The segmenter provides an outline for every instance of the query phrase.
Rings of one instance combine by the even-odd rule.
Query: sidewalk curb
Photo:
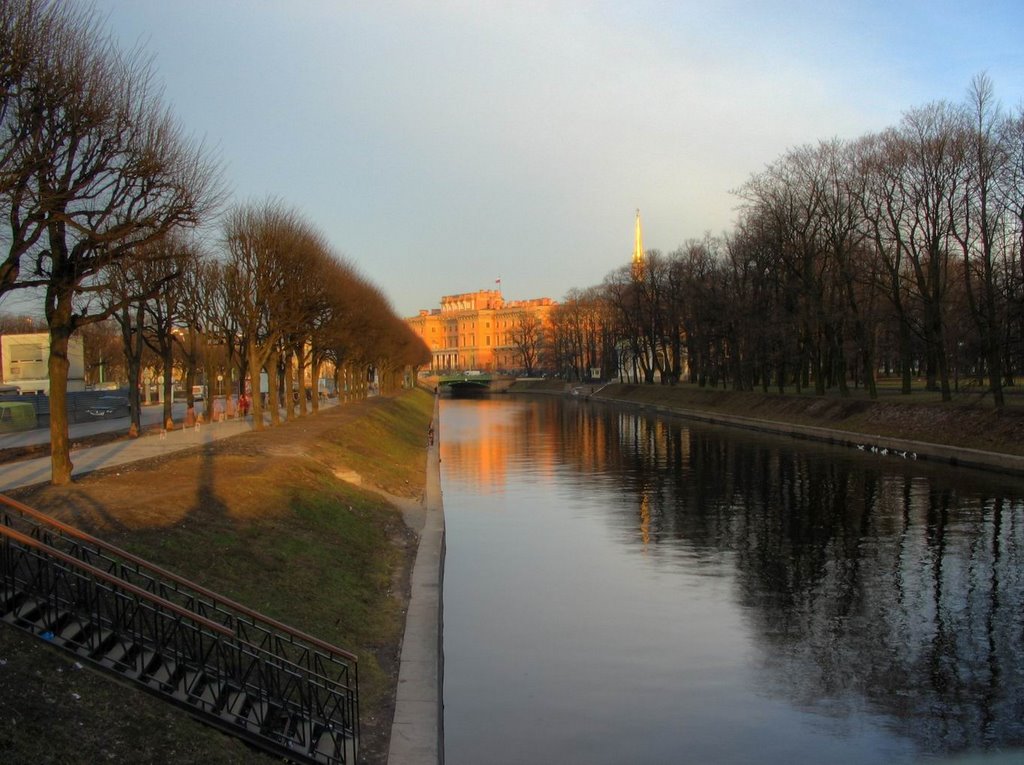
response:
[[[444,765],[443,680],[443,577],[446,546],[443,505],[440,485],[439,428],[439,400],[435,397],[433,426],[434,440],[427,448],[427,470],[424,502],[426,514],[412,573],[411,592],[401,652],[394,718],[392,723],[388,759],[389,765]]]
[[[963,447],[952,446],[828,428],[752,418],[715,412],[708,410],[695,410],[635,402],[604,395],[594,395],[593,401],[622,405],[685,419],[790,437],[871,451],[884,449],[891,453],[914,454],[913,458],[964,467],[994,471],[1014,475],[1024,475],[1024,457]]]

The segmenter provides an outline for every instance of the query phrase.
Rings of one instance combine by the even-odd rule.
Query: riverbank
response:
[[[929,459],[1014,473],[1024,473],[1024,403],[1014,396],[1010,405],[998,412],[985,397],[975,394],[959,396],[952,402],[941,402],[932,394],[914,394],[908,399],[892,393],[873,401],[863,396],[842,397],[726,391],[685,384],[674,386],[617,384],[571,385],[547,380],[518,383],[510,388],[509,393],[564,395],[580,400],[607,401],[700,420],[864,448],[903,453]]]
[[[431,395],[416,390],[397,397],[379,397],[336,407],[264,431],[248,433],[161,457],[95,472],[66,487],[44,486],[9,492],[25,502],[190,579],[358,655],[361,705],[360,762],[381,765],[386,762],[410,583],[418,540],[397,505],[416,506],[423,496],[426,472],[425,438],[434,403]],[[0,713],[8,723],[0,729],[0,759],[21,762],[103,761],[153,763],[190,761],[216,763],[273,762],[238,741],[202,725],[176,709],[145,694],[75,665],[73,660],[12,629],[0,627]]]
[[[414,520],[408,522],[419,534],[419,542],[412,574],[409,604],[401,650],[398,686],[391,732],[388,762],[394,765],[438,765],[444,762],[443,675],[443,584],[445,549],[445,523],[440,482],[440,437],[439,400],[435,396],[432,422],[428,437],[426,483],[422,502],[415,509]]]

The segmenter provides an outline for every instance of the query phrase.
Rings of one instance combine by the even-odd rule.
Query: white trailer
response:
[[[23,393],[40,392],[49,394],[50,383],[48,373],[49,333],[6,334],[0,337],[0,369],[3,384],[15,386]],[[68,391],[78,391],[85,390],[84,346],[81,337],[73,337],[69,340],[68,353],[69,362]]]

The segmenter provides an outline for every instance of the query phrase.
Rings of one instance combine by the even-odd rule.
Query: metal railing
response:
[[[357,669],[354,655],[275,621],[0,494],[0,618],[71,650],[95,665],[136,681],[148,690],[186,708],[208,722],[289,759],[328,763],[355,763],[359,739]]]

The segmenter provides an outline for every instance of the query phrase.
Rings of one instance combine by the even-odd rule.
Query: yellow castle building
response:
[[[475,292],[442,296],[440,309],[421,310],[417,316],[406,319],[407,324],[420,336],[431,351],[431,370],[438,372],[477,370],[489,372],[507,372],[542,367],[543,349],[549,325],[549,315],[556,303],[549,298],[542,298],[505,302],[500,290],[482,290]],[[523,356],[527,353],[535,354],[529,364]]]

